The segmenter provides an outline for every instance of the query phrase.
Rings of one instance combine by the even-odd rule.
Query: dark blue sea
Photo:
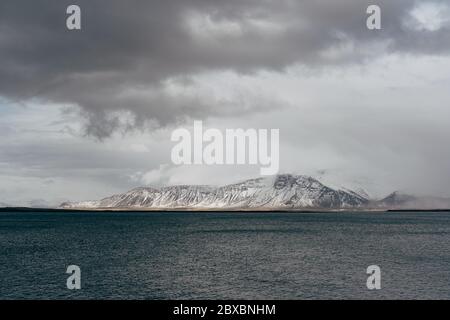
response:
[[[0,217],[0,299],[450,299],[450,212],[353,213],[222,213],[68,212],[1,212]],[[66,286],[66,267],[74,264],[81,268],[81,290],[69,290]],[[381,290],[368,290],[366,268],[371,265],[378,265],[381,269]]]

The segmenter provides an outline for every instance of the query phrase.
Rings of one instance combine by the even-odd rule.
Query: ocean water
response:
[[[89,212],[80,213],[70,212],[2,212],[0,216],[0,299],[450,299],[450,213],[440,212],[362,213],[143,213],[129,212],[111,213]],[[66,285],[66,267],[73,264],[81,267],[81,290],[67,290]],[[381,290],[368,290],[366,286],[368,265],[378,265],[381,269]]]

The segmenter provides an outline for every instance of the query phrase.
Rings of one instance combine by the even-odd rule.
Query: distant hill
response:
[[[395,209],[450,209],[450,199],[448,198],[425,196],[416,196],[404,194],[398,192],[394,192],[385,198],[375,203],[376,206],[384,208]]]

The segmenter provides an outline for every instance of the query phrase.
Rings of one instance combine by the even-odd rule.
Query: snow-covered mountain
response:
[[[346,189],[335,189],[326,186],[317,180],[308,176],[283,174],[275,176],[247,180],[240,183],[218,187],[206,186],[184,185],[159,188],[143,187],[137,188],[122,194],[118,194],[101,200],[70,203],[62,203],[61,208],[132,208],[171,209],[179,208],[188,209],[242,209],[313,208],[329,208],[333,209],[365,207],[369,202],[365,195]]]

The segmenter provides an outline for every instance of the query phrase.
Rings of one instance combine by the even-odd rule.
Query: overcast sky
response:
[[[170,159],[170,134],[176,127],[191,127],[194,120],[204,120],[204,126],[216,128],[280,128],[280,172],[313,175],[330,184],[364,188],[376,198],[395,190],[428,195],[450,196],[450,5],[448,1],[376,0],[267,1],[263,0],[173,0],[169,1],[77,0],[1,0],[0,6],[0,205],[56,205],[63,201],[97,199],[141,185],[206,184],[224,184],[260,175],[258,166],[173,166]],[[66,7],[77,3],[82,9],[82,30],[70,31],[66,28]],[[381,8],[382,30],[367,30],[366,24],[368,4],[378,4]]]

